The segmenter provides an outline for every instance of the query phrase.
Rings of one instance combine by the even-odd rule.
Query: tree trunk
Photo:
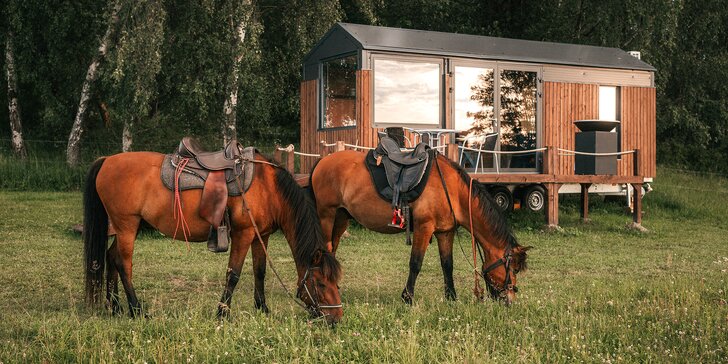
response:
[[[128,152],[132,151],[132,145],[133,141],[132,130],[134,124],[134,120],[135,119],[131,118],[124,122],[122,138],[122,152]]]
[[[251,2],[247,1],[244,4],[246,13],[238,24],[235,31],[235,37],[233,41],[233,45],[236,50],[232,69],[228,86],[228,93],[223,105],[224,117],[224,125],[223,129],[224,145],[226,145],[231,141],[237,139],[236,118],[236,114],[239,83],[238,85],[240,67],[243,56],[247,25],[252,11],[248,8]]]
[[[10,30],[7,34],[6,45],[6,64],[8,91],[7,94],[8,100],[9,118],[11,135],[11,141],[15,155],[21,159],[27,159],[27,153],[22,134],[22,126],[17,94],[17,80],[15,68],[13,47],[12,43],[13,39],[13,34]]]
[[[118,14],[122,4],[117,0],[114,4],[107,29],[100,43],[97,54],[94,57],[87,71],[85,80],[83,84],[77,113],[69,136],[67,148],[67,165],[76,167],[79,163],[80,145],[80,141],[83,130],[83,118],[88,107],[88,103],[91,95],[90,90],[93,83],[96,80],[99,66],[106,54],[111,37],[118,22]]]

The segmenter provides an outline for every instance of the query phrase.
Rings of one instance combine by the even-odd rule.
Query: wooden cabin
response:
[[[451,150],[449,156],[466,158],[471,176],[484,183],[527,186],[538,183],[547,193],[549,224],[558,223],[558,191],[565,185],[581,184],[583,192],[599,186],[632,185],[639,188],[655,176],[655,104],[654,67],[620,49],[351,24],[336,23],[304,58],[300,99],[301,115],[301,152],[313,154],[321,153],[321,142],[333,143],[337,141],[367,147],[376,147],[379,132],[391,126],[444,131],[442,143],[468,148],[459,152]],[[616,129],[618,152],[639,152],[618,155],[616,171],[610,175],[576,175],[575,170],[575,121],[589,119],[616,120],[621,121]],[[307,174],[314,162],[313,158],[301,158],[301,172]],[[488,149],[491,153],[478,154],[475,165],[473,150]],[[418,136],[408,133],[413,140]]]

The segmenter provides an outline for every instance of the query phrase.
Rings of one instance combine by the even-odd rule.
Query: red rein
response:
[[[190,248],[188,239],[191,233],[188,225],[184,217],[182,206],[180,193],[179,186],[179,179],[185,167],[190,160],[187,158],[182,158],[178,164],[175,173],[174,200],[173,212],[174,210],[174,217],[177,222],[174,234],[172,239],[176,239],[176,234],[180,227],[182,228],[182,232],[189,251]]]

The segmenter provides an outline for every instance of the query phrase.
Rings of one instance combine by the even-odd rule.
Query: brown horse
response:
[[[300,283],[299,296],[313,315],[324,315],[330,323],[338,322],[343,313],[337,284],[341,273],[339,262],[327,249],[314,206],[289,173],[275,166],[256,153],[256,171],[249,189],[244,196],[254,220],[243,210],[242,197],[229,197],[227,205],[230,211],[232,243],[223,295],[218,307],[218,316],[227,316],[233,292],[238,281],[246,254],[252,244],[255,282],[255,307],[267,313],[264,291],[264,279],[266,267],[265,253],[252,225],[256,224],[266,247],[269,236],[280,227],[293,253]],[[127,296],[131,317],[142,312],[132,282],[132,257],[135,239],[141,222],[145,221],[167,236],[182,238],[182,232],[176,232],[177,221],[173,215],[174,193],[166,188],[160,178],[160,169],[165,155],[151,152],[131,152],[98,159],[89,170],[84,196],[84,229],[86,298],[91,303],[98,303],[100,299],[104,269],[106,269],[107,302],[115,314],[119,312],[118,281],[120,277]],[[181,204],[184,216],[189,227],[188,241],[207,241],[210,225],[199,216],[198,211],[201,195],[201,189],[181,191]],[[117,234],[107,251],[107,236],[109,221]]]
[[[469,190],[470,177],[461,167],[437,153],[435,160],[423,191],[419,198],[410,204],[411,208],[414,236],[409,265],[409,276],[401,297],[406,303],[411,304],[416,280],[426,250],[434,234],[437,239],[445,286],[445,297],[453,301],[456,297],[452,274],[453,268],[452,250],[455,232],[459,225],[465,226],[474,236],[481,250],[482,272],[491,297],[501,299],[508,305],[515,299],[516,285],[516,273],[526,268],[527,248],[519,245],[506,220],[484,188],[476,182],[472,187],[472,196]],[[335,254],[339,244],[341,236],[347,228],[349,218],[353,218],[368,229],[389,234],[403,231],[389,226],[392,218],[392,208],[390,202],[381,198],[376,191],[365,162],[365,153],[351,151],[341,151],[321,159],[311,173],[310,185],[314,194],[325,238]],[[472,203],[472,231],[470,225],[469,203]]]

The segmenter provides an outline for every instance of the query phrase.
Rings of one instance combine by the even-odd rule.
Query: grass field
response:
[[[333,330],[318,322],[307,322],[307,315],[287,298],[271,273],[267,280],[269,317],[253,310],[250,257],[233,299],[231,320],[219,323],[213,314],[222,291],[227,255],[208,253],[203,244],[187,246],[154,233],[144,233],[136,245],[134,279],[137,291],[152,318],[135,320],[84,307],[80,237],[70,232],[69,226],[82,220],[80,193],[36,192],[0,192],[0,363],[32,362],[352,362],[726,362],[728,342],[728,179],[715,176],[694,176],[661,168],[652,192],[644,200],[646,235],[625,229],[630,218],[615,204],[593,203],[590,224],[579,223],[576,200],[567,198],[561,206],[561,232],[541,232],[542,217],[521,212],[510,217],[521,243],[535,247],[529,254],[529,270],[519,275],[519,301],[510,308],[489,301],[480,303],[471,298],[472,280],[465,256],[455,247],[455,280],[459,298],[456,302],[444,301],[442,276],[436,247],[428,252],[417,285],[413,307],[405,306],[398,298],[406,280],[409,252],[402,236],[385,236],[354,228],[350,237],[342,242],[338,255],[345,269],[341,292],[345,309],[344,320]],[[270,241],[273,258],[290,287],[295,283],[291,254],[279,233]],[[459,240],[467,250],[469,237],[464,231]]]

